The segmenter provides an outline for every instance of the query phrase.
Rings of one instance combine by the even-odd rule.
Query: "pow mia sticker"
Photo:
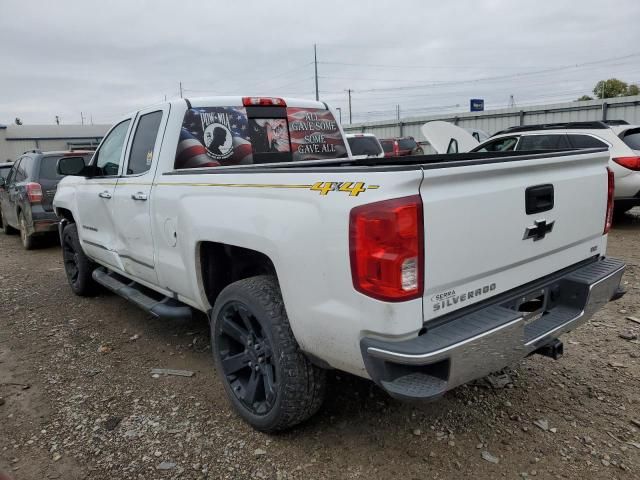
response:
[[[230,126],[229,116],[227,112],[202,112],[200,116],[202,123],[204,145],[206,149],[207,155],[217,160],[225,159],[229,157],[233,154],[233,137]]]

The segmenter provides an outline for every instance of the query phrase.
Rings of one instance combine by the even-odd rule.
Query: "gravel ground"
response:
[[[435,403],[413,405],[392,400],[370,382],[333,372],[326,403],[317,416],[292,432],[271,436],[255,432],[236,417],[228,405],[210,359],[207,323],[202,318],[186,323],[156,321],[123,300],[107,293],[88,299],[75,297],[66,284],[59,248],[53,241],[32,252],[23,252],[17,236],[0,236],[0,469],[16,479],[205,479],[230,478],[294,479],[355,478],[450,479],[541,478],[619,479],[640,478],[640,342],[633,336],[640,333],[640,325],[626,319],[627,315],[640,317],[640,216],[629,214],[619,221],[610,237],[609,253],[629,262],[624,282],[629,294],[599,312],[586,326],[564,337],[565,355],[559,362],[538,356],[526,359],[508,372],[510,384],[493,386],[485,380],[456,389]],[[194,377],[152,376],[151,368],[191,369]]]

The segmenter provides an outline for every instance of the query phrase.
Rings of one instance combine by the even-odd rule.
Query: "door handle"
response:
[[[147,200],[147,195],[142,192],[138,192],[136,193],[131,195],[132,200],[145,201]]]
[[[107,199],[113,198],[112,197],[111,193],[107,191],[103,191],[98,194],[99,197]]]

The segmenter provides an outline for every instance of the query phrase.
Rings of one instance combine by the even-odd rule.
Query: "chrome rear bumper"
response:
[[[413,339],[398,342],[369,338],[362,339],[361,346],[366,367],[370,377],[395,397],[407,399],[424,399],[437,398],[452,388],[502,369],[557,339],[561,335],[581,325],[613,297],[619,286],[625,266],[621,260],[605,258],[569,270],[532,285],[530,289],[519,289],[476,307],[471,307]],[[534,312],[523,312],[522,307],[533,298],[543,306]]]

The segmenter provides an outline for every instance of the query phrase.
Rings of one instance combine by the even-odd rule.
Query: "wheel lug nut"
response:
[[[258,370],[259,372],[259,367],[260,369],[259,365],[256,365],[255,368],[256,373]]]

